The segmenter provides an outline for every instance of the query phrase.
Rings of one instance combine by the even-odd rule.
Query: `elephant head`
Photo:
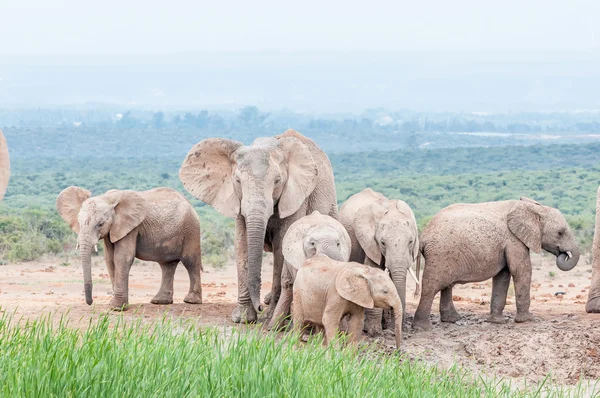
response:
[[[318,174],[317,165],[306,145],[296,138],[286,135],[274,138],[258,138],[248,147],[239,142],[227,139],[212,138],[201,141],[192,148],[186,157],[179,172],[179,176],[185,188],[197,198],[212,206],[223,215],[230,217],[241,217],[245,223],[247,240],[248,282],[247,282],[250,298],[256,311],[261,311],[260,299],[261,267],[266,230],[269,219],[273,214],[283,219],[297,212],[315,188]]]
[[[10,173],[10,163],[8,149],[6,140],[1,129],[0,132],[0,200],[2,200],[6,191],[7,186],[9,181]]]
[[[348,261],[350,256],[351,244],[350,238],[345,228],[340,222],[329,216],[320,214],[317,210],[310,215],[306,216],[298,220],[291,225],[287,231],[282,244],[282,249],[285,260],[295,268],[298,269],[303,265],[306,260],[318,254],[322,254],[336,261]]]
[[[508,228],[521,242],[531,250],[538,253],[543,249],[557,257],[556,264],[562,271],[569,271],[577,265],[580,255],[580,251],[574,235],[562,213],[557,209],[542,205],[531,199],[522,197],[512,208],[507,215]]]
[[[406,297],[406,281],[407,271],[416,280],[418,290],[419,283],[410,268],[417,258],[419,251],[418,229],[415,217],[409,206],[401,200],[388,200],[384,198],[373,203],[362,206],[357,213],[353,222],[353,226],[356,238],[364,251],[366,256],[375,263],[384,266],[389,270],[391,277],[404,306]]]
[[[592,278],[586,306],[586,312],[591,313],[600,313],[600,186],[597,192],[595,227],[593,240],[592,255],[593,259],[592,268]]]
[[[60,215],[78,235],[77,245],[81,254],[86,301],[89,306],[93,303],[92,292],[91,259],[92,249],[100,239],[108,237],[113,244],[122,239],[135,228],[142,223],[146,216],[147,210],[145,201],[138,193],[131,191],[110,190],[103,195],[91,198],[91,193],[83,188],[72,186],[65,189],[57,196],[57,208]]]
[[[395,316],[395,337],[397,349],[400,348],[402,336],[402,323],[403,305],[392,280],[388,276],[384,271],[376,268],[356,263],[348,263],[336,277],[335,285],[336,289],[340,296],[362,307],[370,309],[374,308],[393,309]]]

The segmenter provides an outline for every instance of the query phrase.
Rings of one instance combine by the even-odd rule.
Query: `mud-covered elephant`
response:
[[[415,217],[410,207],[404,202],[400,200],[390,200],[380,193],[368,188],[352,196],[340,207],[339,220],[347,230],[352,242],[352,249],[350,260],[383,269],[387,268],[402,302],[402,308],[405,309],[406,297],[406,281],[407,273],[411,273],[417,284],[417,290],[419,284],[410,267],[414,264],[418,255],[419,245],[418,229]],[[382,311],[375,309],[366,312],[365,329],[369,335],[376,335],[382,332]]]
[[[2,200],[6,191],[8,184],[10,176],[10,164],[8,148],[6,140],[3,134],[2,130],[0,130],[0,200]]]
[[[600,313],[600,186],[597,193],[596,209],[595,228],[594,232],[592,254],[593,258],[592,269],[592,278],[588,298],[586,305],[586,312],[591,313]]]
[[[284,134],[273,137],[256,139],[249,147],[231,139],[211,138],[201,141],[190,150],[181,167],[179,175],[184,187],[197,198],[212,206],[223,215],[236,218],[235,254],[238,274],[238,304],[232,315],[233,322],[252,322],[257,320],[257,314],[263,309],[260,302],[261,272],[264,246],[270,248],[274,255],[273,286],[269,312],[276,306],[281,290],[281,276],[283,265],[282,241],[289,226],[298,219],[316,210],[323,214],[337,218],[337,204],[332,167],[328,157],[314,142],[293,130],[288,130]]]
[[[105,260],[113,288],[113,297],[109,305],[114,310],[126,309],[128,304],[128,281],[130,268],[135,258],[159,263],[162,270],[162,279],[160,289],[156,296],[150,301],[154,304],[171,304],[173,300],[173,282],[177,265],[181,261],[187,270],[190,278],[190,289],[184,301],[191,304],[198,304],[202,302],[201,280],[202,262],[201,258],[200,221],[193,207],[183,195],[169,188],[160,188],[139,192],[127,190],[109,190],[104,194],[92,198],[90,191],[79,187],[71,186],[62,191],[57,198],[57,208],[60,215],[78,235],[78,245],[82,262],[86,302],[91,305],[93,301],[92,296],[91,251],[99,240],[103,238]]]
[[[282,291],[268,326],[271,329],[278,327],[283,319],[289,315],[293,294],[293,285],[297,271],[305,262],[309,258],[322,254],[338,261],[349,261],[351,242],[347,232],[342,224],[332,217],[315,212],[311,214],[301,218],[292,224],[288,229],[283,240],[282,247],[284,262],[281,281]]]
[[[576,239],[562,213],[557,209],[542,205],[531,199],[522,199],[474,204],[455,204],[445,208],[435,215],[424,229],[420,237],[420,249],[425,261],[421,298],[414,317],[413,329],[427,329],[431,327],[430,312],[434,296],[441,291],[440,304],[440,313],[442,322],[454,322],[461,318],[452,301],[452,288],[456,283],[478,282],[493,278],[489,322],[506,323],[503,313],[511,277],[514,283],[517,312],[515,322],[525,322],[533,319],[530,309],[530,290],[532,270],[530,251],[538,253],[543,249],[557,257],[556,264],[563,271],[571,270],[578,263],[580,252]]]
[[[348,331],[351,341],[355,342],[361,339],[365,308],[375,308],[393,309],[396,317],[395,328],[395,338],[398,349],[402,338],[401,315],[403,311],[400,298],[393,283],[385,271],[370,266],[352,262],[341,262],[333,260],[325,255],[320,254],[307,260],[299,270],[293,288],[293,321],[295,330],[301,330],[307,323],[319,325],[323,325],[325,331],[326,343],[330,343],[338,331],[342,317],[348,314]]]

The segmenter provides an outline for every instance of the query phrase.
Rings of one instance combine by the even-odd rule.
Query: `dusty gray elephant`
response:
[[[191,304],[198,304],[202,303],[201,278],[202,267],[199,218],[192,206],[182,194],[169,188],[158,188],[141,192],[125,190],[110,190],[101,196],[91,197],[91,192],[79,187],[71,186],[62,191],[57,198],[57,208],[60,215],[78,235],[78,245],[82,261],[86,301],[90,306],[93,302],[92,295],[91,252],[97,242],[103,238],[105,261],[112,283],[114,295],[109,305],[112,309],[126,309],[128,304],[128,281],[130,268],[135,258],[159,263],[162,270],[162,278],[160,290],[151,301],[154,304],[171,304],[173,300],[173,282],[177,264],[181,261],[187,269],[190,279],[190,289],[184,301]]]
[[[411,267],[415,262],[419,252],[419,244],[418,229],[415,217],[410,207],[404,202],[400,200],[390,200],[380,193],[368,188],[352,196],[340,207],[339,216],[340,221],[347,230],[352,242],[352,249],[350,260],[383,269],[387,268],[402,302],[402,308],[405,309],[406,297],[406,283],[407,271],[416,280],[418,291],[419,283],[412,271]],[[366,310],[365,329],[370,336],[380,334],[382,330],[382,311],[378,309]]]
[[[591,313],[600,313],[600,186],[597,193],[595,228],[594,233],[592,255],[593,255],[592,276],[588,298],[586,305],[586,312]]]
[[[480,282],[493,277],[489,322],[500,323],[507,322],[503,315],[511,275],[514,281],[517,313],[514,321],[521,322],[532,320],[533,316],[530,312],[530,290],[532,269],[529,250],[539,253],[542,249],[557,256],[556,264],[560,270],[567,271],[576,266],[580,256],[578,244],[566,220],[559,210],[542,205],[531,199],[522,199],[475,204],[455,204],[445,208],[435,215],[422,232],[420,249],[425,259],[421,298],[414,318],[413,329],[427,329],[431,327],[430,312],[434,296],[441,290],[440,313],[442,322],[454,322],[461,318],[452,301],[452,288],[457,283]],[[417,276],[420,269],[417,264]]]
[[[323,214],[337,218],[337,204],[333,172],[328,156],[312,141],[293,130],[288,130],[284,134],[273,137],[256,139],[249,147],[230,139],[211,138],[201,141],[190,150],[181,167],[179,175],[186,189],[197,198],[212,206],[223,215],[236,218],[235,252],[238,276],[238,304],[232,315],[232,319],[235,323],[256,321],[258,312],[262,310],[260,299],[263,247],[269,247],[274,253],[273,286],[269,312],[276,306],[281,290],[281,276],[283,265],[282,241],[289,226],[298,219],[316,210]]]
[[[400,347],[402,337],[401,316],[403,310],[400,298],[393,283],[385,271],[369,266],[353,262],[341,262],[333,260],[324,255],[320,254],[307,260],[299,270],[293,288],[293,322],[295,330],[301,330],[308,323],[324,326],[325,331],[326,343],[330,343],[338,331],[342,317],[348,315],[348,331],[351,341],[355,342],[361,340],[365,308],[378,308],[393,309],[397,320],[395,324],[395,336],[397,348]]]
[[[288,229],[283,240],[282,247],[284,262],[281,281],[282,291],[268,326],[269,329],[278,328],[282,320],[289,315],[293,294],[293,285],[297,271],[308,259],[320,253],[338,261],[349,261],[351,242],[347,232],[341,223],[333,218],[315,211],[311,214],[301,218],[292,224]]]
[[[3,134],[2,130],[0,130],[0,200],[2,200],[6,191],[8,184],[10,176],[10,164],[8,148],[6,140]]]

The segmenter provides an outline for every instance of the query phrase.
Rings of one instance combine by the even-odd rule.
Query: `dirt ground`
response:
[[[534,264],[531,310],[537,318],[533,323],[514,324],[515,307],[513,286],[509,291],[509,301],[505,311],[508,322],[502,325],[486,323],[485,319],[489,310],[489,299],[491,292],[491,281],[456,286],[454,290],[455,306],[465,317],[455,324],[440,323],[436,300],[433,311],[434,328],[430,331],[417,333],[410,331],[404,334],[403,349],[409,356],[446,368],[456,364],[481,374],[499,376],[520,383],[541,381],[550,373],[554,383],[573,385],[581,379],[600,380],[600,315],[585,314],[584,308],[591,277],[590,257],[582,257],[578,266],[570,272],[562,272],[555,266],[553,256],[535,256],[531,258]],[[31,318],[52,312],[62,314],[68,311],[72,324],[87,324],[90,316],[106,312],[111,295],[110,279],[101,257],[94,259],[93,273],[95,302],[92,307],[85,305],[81,269],[76,258],[71,258],[71,265],[65,266],[62,259],[51,259],[39,262],[0,266],[0,311],[15,313],[18,317]],[[203,305],[184,304],[183,299],[188,289],[188,276],[183,266],[178,267],[176,275],[174,304],[165,306],[151,305],[150,300],[158,290],[161,274],[159,264],[136,262],[131,270],[129,299],[131,308],[123,315],[127,318],[140,317],[152,319],[168,314],[175,317],[196,317],[201,324],[233,327],[230,317],[237,298],[237,277],[233,263],[220,270],[206,265],[203,275]],[[269,292],[271,287],[271,258],[265,258],[262,294]],[[410,323],[417,304],[411,293],[406,307]],[[377,341],[384,346],[394,347],[392,336],[384,336]],[[411,279],[407,284],[410,292],[415,288]]]

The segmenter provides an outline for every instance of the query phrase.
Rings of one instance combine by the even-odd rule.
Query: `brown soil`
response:
[[[511,285],[505,314],[508,320],[506,324],[490,324],[485,321],[489,308],[491,281],[456,286],[454,290],[455,306],[465,317],[455,324],[440,323],[435,302],[433,314],[434,327],[431,331],[416,333],[411,331],[404,334],[403,349],[411,358],[419,358],[444,368],[457,364],[478,373],[512,379],[517,383],[542,381],[549,373],[555,383],[576,384],[580,379],[595,380],[600,379],[600,315],[586,314],[584,309],[591,276],[591,265],[588,257],[582,258],[579,265],[571,272],[562,272],[553,265],[554,261],[550,256],[534,256],[532,260],[534,265],[531,310],[537,318],[534,322],[519,324],[514,322],[515,309],[514,290]],[[94,290],[94,306],[85,305],[81,270],[75,257],[72,265],[62,267],[60,259],[51,259],[39,262],[0,266],[0,311],[15,313],[17,317],[34,318],[47,313],[68,314],[72,325],[87,326],[90,317],[107,311],[111,295],[110,279],[101,258],[95,258],[93,270]],[[158,290],[161,274],[159,265],[152,263],[136,262],[132,268],[130,279],[130,309],[122,315],[127,319],[140,318],[149,320],[166,316],[192,318],[198,319],[201,324],[232,327],[230,316],[237,298],[237,280],[235,268],[232,264],[218,270],[208,266],[203,276],[203,305],[190,305],[182,302],[188,288],[188,276],[183,266],[178,267],[176,275],[174,305],[150,305],[150,300]],[[271,289],[271,260],[266,257],[263,276],[263,295]],[[409,322],[416,308],[417,300],[409,296],[407,308]],[[378,339],[380,345],[394,347],[393,337],[387,336]],[[411,279],[408,284],[409,292],[415,287]],[[110,311],[112,317],[120,316]]]

